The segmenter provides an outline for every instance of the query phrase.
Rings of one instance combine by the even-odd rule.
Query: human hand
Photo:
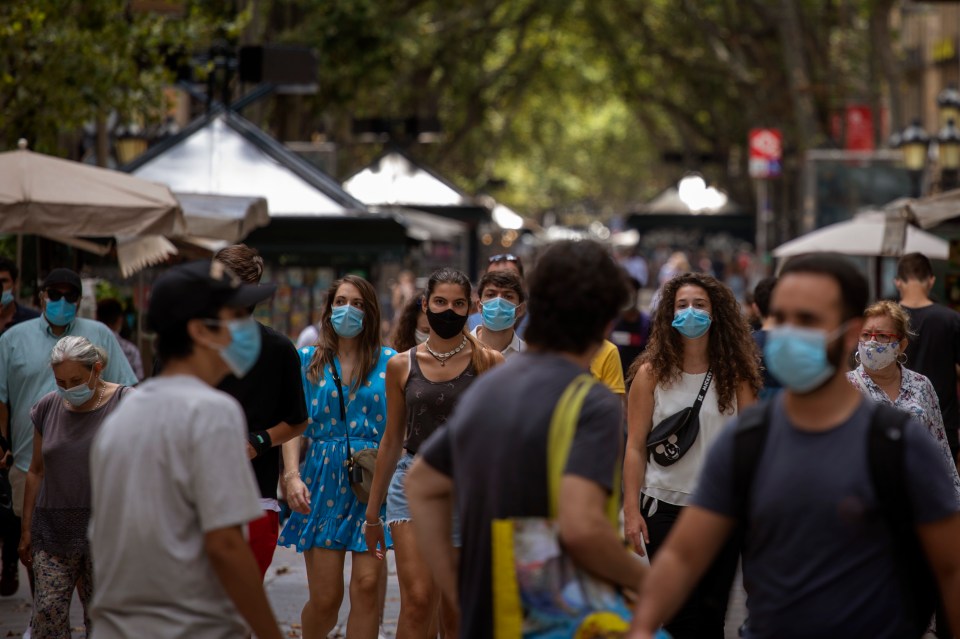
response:
[[[4,453],[0,454],[0,470],[6,470],[12,468],[13,464],[13,457],[11,451],[7,451]]]
[[[304,483],[298,475],[294,475],[289,477],[285,482],[285,489],[287,501],[289,505],[294,511],[305,515],[309,514],[311,510],[310,505],[311,494]]]
[[[248,459],[253,459],[257,457],[257,452],[248,441],[246,444],[246,450]]]
[[[32,567],[32,553],[31,534],[29,530],[21,531],[20,542],[18,548],[18,553],[21,561],[28,569]]]
[[[626,539],[640,556],[645,556],[644,544],[649,543],[649,537],[646,523],[639,510],[631,509],[624,509],[624,531]]]
[[[384,559],[386,551],[386,546],[384,528],[385,524],[378,516],[375,521],[371,521],[368,517],[363,527],[366,544],[369,552],[373,554],[378,559]]]

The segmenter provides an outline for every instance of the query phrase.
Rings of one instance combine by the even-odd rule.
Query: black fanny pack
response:
[[[682,410],[664,419],[652,429],[648,436],[646,446],[651,459],[662,466],[670,466],[682,458],[694,443],[699,433],[699,414],[703,400],[712,380],[712,370],[708,370],[698,395],[693,405]]]

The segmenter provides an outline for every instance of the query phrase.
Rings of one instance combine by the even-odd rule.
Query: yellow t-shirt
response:
[[[626,391],[621,361],[616,345],[605,339],[601,347],[590,366],[591,374],[606,385],[613,392],[620,395],[624,395]]]

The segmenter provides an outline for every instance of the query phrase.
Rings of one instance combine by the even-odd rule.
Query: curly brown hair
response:
[[[711,276],[699,273],[685,273],[674,277],[665,284],[652,323],[650,336],[645,352],[631,364],[627,377],[631,382],[642,364],[649,362],[656,385],[671,383],[679,380],[682,372],[683,352],[683,337],[672,327],[677,290],[686,285],[698,286],[706,291],[712,307],[708,349],[710,366],[713,371],[719,411],[725,412],[732,406],[738,386],[746,381],[756,394],[763,386],[759,368],[759,354],[746,319],[730,289]]]

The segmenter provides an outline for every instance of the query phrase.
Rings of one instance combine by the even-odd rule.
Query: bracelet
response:
[[[370,522],[364,521],[361,527],[361,533],[365,533],[367,527],[383,527],[385,524],[384,520],[380,517],[378,522]]]
[[[293,470],[284,474],[283,477],[284,481],[288,481],[291,478],[295,476],[299,478],[300,474],[299,470]]]

